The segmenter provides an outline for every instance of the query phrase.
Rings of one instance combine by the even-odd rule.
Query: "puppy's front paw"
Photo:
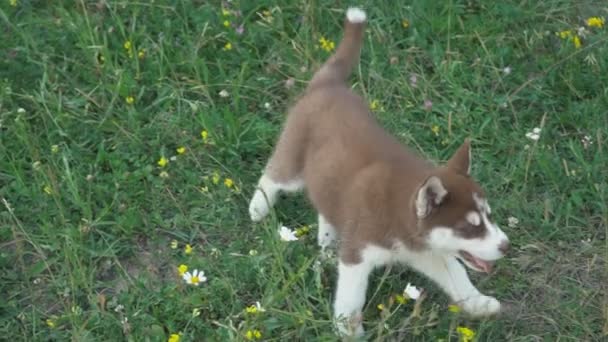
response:
[[[478,317],[494,315],[499,313],[501,309],[501,305],[499,301],[493,297],[483,295],[479,295],[467,299],[459,303],[459,304],[465,312],[473,316]]]
[[[250,217],[253,222],[258,222],[264,218],[269,212],[269,208],[267,200],[262,191],[258,189],[255,192],[251,200],[249,207],[249,211]]]
[[[335,326],[337,330],[337,334],[341,337],[345,339],[352,338],[358,339],[363,337],[365,333],[362,324],[362,316],[360,313],[354,315],[349,318],[346,318],[342,316],[338,317],[335,317]]]

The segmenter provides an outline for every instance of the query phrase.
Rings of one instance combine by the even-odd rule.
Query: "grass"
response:
[[[280,202],[272,218],[253,225],[247,215],[247,202],[280,128],[286,109],[329,53],[317,47],[321,36],[339,42],[345,2],[232,1],[224,18],[220,2],[56,1],[1,1],[0,8],[0,262],[0,334],[9,340],[162,341],[179,332],[183,341],[245,340],[248,331],[259,330],[263,340],[332,340],[331,311],[336,262],[320,258],[313,229],[296,243],[279,242],[276,231],[279,223],[295,228],[315,224],[315,215],[302,194]],[[510,256],[500,261],[492,277],[471,276],[481,290],[509,304],[510,310],[498,319],[475,320],[447,311],[448,300],[432,283],[406,268],[396,266],[373,273],[364,321],[370,340],[457,341],[456,326],[473,328],[479,341],[599,341],[608,335],[608,184],[608,144],[608,28],[587,28],[579,49],[570,38],[561,39],[555,32],[582,27],[589,16],[608,16],[606,4],[593,1],[409,1],[402,3],[369,0],[360,2],[370,17],[361,63],[353,76],[354,88],[375,104],[377,117],[389,131],[430,159],[444,161],[467,136],[474,140],[473,174],[487,190],[495,215],[515,245]],[[426,300],[399,305],[391,302],[391,296],[402,292],[408,281],[428,290]],[[180,263],[203,270],[209,281],[198,287],[187,286],[176,274]],[[267,311],[249,315],[244,309],[258,301]],[[543,127],[538,142],[525,137],[535,127]],[[514,228],[506,225],[511,215],[520,221]],[[161,156],[171,160],[163,168],[157,164]],[[185,244],[193,245],[193,254],[184,254]],[[231,188],[223,184],[227,177],[235,182]],[[243,23],[242,35],[234,28]]]

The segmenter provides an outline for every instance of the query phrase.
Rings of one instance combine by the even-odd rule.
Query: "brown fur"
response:
[[[438,225],[451,226],[458,222],[455,228],[461,236],[469,238],[483,235],[485,230],[463,221],[467,212],[478,209],[471,195],[474,191],[483,197],[483,191],[468,177],[469,161],[469,141],[465,142],[445,167],[436,167],[405,147],[382,129],[368,109],[366,102],[349,88],[345,82],[359,56],[365,24],[346,22],[344,38],[337,51],[315,75],[306,91],[291,109],[273,155],[266,168],[266,175],[279,184],[303,179],[309,198],[314,206],[336,229],[341,239],[340,256],[344,263],[357,263],[360,259],[359,251],[368,243],[390,248],[397,239],[412,250],[424,249],[426,236],[431,228]],[[417,217],[415,204],[418,191],[430,176],[438,176],[448,194],[437,203],[430,201],[430,213],[423,218]],[[437,194],[429,192],[430,200]]]

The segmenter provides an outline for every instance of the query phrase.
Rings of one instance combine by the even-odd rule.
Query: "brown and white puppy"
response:
[[[337,323],[342,333],[363,334],[361,311],[364,305],[369,273],[376,267],[392,262],[405,262],[437,283],[464,311],[477,316],[497,313],[502,305],[495,298],[483,295],[474,287],[460,261],[475,271],[489,272],[495,260],[503,257],[509,245],[507,236],[490,218],[491,211],[482,189],[470,176],[470,148],[468,140],[460,147],[446,165],[438,167],[422,159],[384,131],[369,111],[366,102],[345,83],[353,67],[358,61],[364,33],[366,14],[359,8],[349,8],[346,13],[344,37],[336,52],[314,76],[305,92],[291,109],[273,154],[266,167],[248,209],[253,221],[258,221],[268,214],[280,191],[295,191],[305,188],[312,203],[318,212],[318,243],[323,248],[339,237],[339,276],[334,306],[335,318],[347,318]]]

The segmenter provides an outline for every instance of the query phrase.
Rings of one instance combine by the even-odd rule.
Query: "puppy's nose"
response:
[[[510,248],[510,244],[508,240],[505,240],[501,242],[498,248],[503,254],[503,255],[507,253]]]

